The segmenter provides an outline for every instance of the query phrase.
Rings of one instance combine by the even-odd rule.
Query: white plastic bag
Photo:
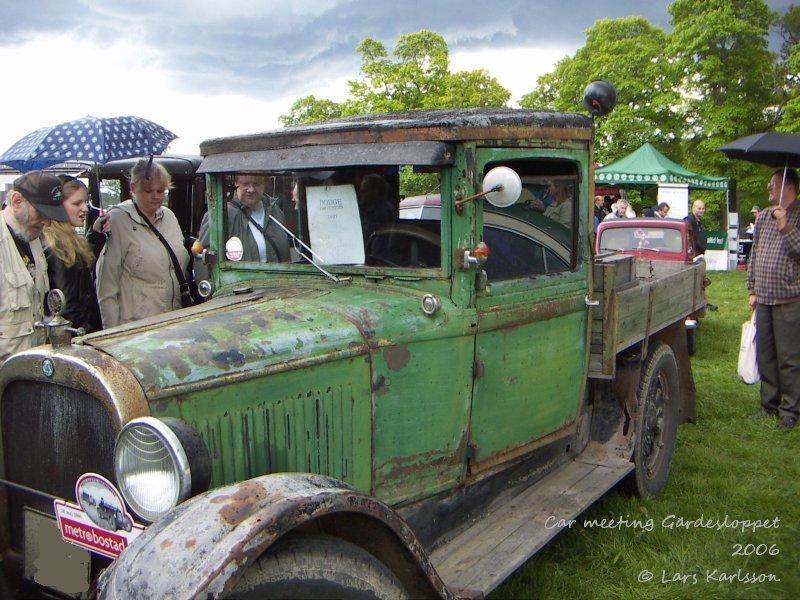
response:
[[[747,384],[754,384],[760,382],[760,375],[758,369],[756,357],[756,337],[755,310],[750,320],[743,323],[742,330],[738,363],[738,374],[741,380]]]

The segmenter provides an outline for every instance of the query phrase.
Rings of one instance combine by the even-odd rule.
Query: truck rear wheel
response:
[[[639,409],[637,420],[634,454],[635,469],[631,476],[632,481],[639,496],[646,498],[658,495],[667,483],[676,443],[678,409],[680,392],[677,363],[671,348],[662,342],[653,345],[642,367],[637,397]]]
[[[371,554],[363,549],[342,539],[322,534],[290,533],[276,542],[245,572],[231,596],[238,599],[257,599],[276,598],[364,600],[382,599],[406,599],[407,595],[398,579],[387,567]]]

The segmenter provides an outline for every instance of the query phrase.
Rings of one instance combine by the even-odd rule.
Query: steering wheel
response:
[[[439,236],[419,226],[402,223],[395,223],[383,227],[374,232],[370,237],[367,244],[367,255],[368,263],[399,268],[417,268],[425,265],[420,264],[420,250],[421,244],[426,243],[440,248],[440,241]],[[376,249],[376,243],[382,238],[388,239],[393,243],[384,246],[396,251],[391,253],[392,257],[387,256]],[[402,250],[402,255],[398,256],[397,250]],[[403,259],[398,262],[397,258]]]

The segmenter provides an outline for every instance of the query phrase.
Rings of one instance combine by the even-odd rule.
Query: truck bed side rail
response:
[[[597,255],[594,267],[594,288],[593,299],[600,303],[593,308],[591,323],[590,363],[589,377],[609,380],[615,376],[617,354],[639,342],[646,341],[653,334],[681,321],[704,307],[705,301],[703,294],[703,282],[705,275],[705,266],[703,262],[691,263],[643,260],[627,255]]]

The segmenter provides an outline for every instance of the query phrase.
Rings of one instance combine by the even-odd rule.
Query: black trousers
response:
[[[791,303],[771,306],[758,304],[756,310],[756,341],[757,361],[761,379],[761,387],[760,394],[762,407],[771,412],[777,412],[780,417],[787,416],[797,421],[800,410],[800,342],[800,301]]]

